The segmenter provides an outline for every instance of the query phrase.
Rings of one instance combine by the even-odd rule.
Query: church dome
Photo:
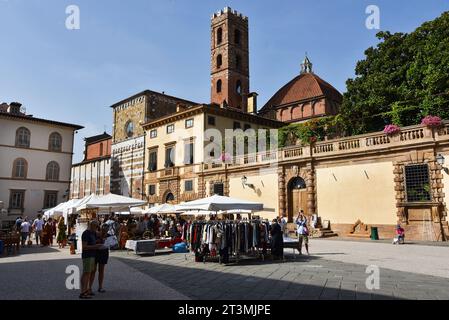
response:
[[[290,81],[275,93],[272,97],[261,110],[262,113],[272,108],[297,102],[316,99],[321,97],[341,103],[342,99],[342,95],[331,85],[313,73],[302,73]]]

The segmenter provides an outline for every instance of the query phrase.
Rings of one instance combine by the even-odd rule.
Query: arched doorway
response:
[[[288,184],[288,222],[293,222],[299,211],[303,210],[306,215],[308,214],[307,205],[307,195],[306,184],[303,178],[299,177],[295,177],[290,180]]]
[[[168,192],[165,197],[165,203],[172,204],[174,203],[175,199],[174,195],[172,194],[174,193]]]

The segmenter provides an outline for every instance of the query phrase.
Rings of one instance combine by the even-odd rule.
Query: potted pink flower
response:
[[[230,162],[232,159],[231,155],[228,153],[222,153],[220,157],[221,161],[224,162]]]
[[[424,125],[429,128],[437,128],[441,126],[442,125],[442,121],[440,117],[428,115],[429,116],[424,117],[421,122],[421,125]]]
[[[395,135],[400,133],[401,129],[399,126],[392,124],[390,124],[385,126],[384,130],[383,130],[386,135],[391,136]]]

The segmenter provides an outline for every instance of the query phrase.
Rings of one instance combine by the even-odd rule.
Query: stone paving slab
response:
[[[227,266],[212,262],[206,263],[196,263],[192,260],[188,263],[181,266],[178,262],[184,259],[183,255],[173,254],[168,258],[161,259],[157,256],[153,257],[141,257],[123,256],[119,252],[116,256],[130,266],[148,274],[174,289],[190,297],[197,299],[206,299],[211,297],[222,300],[231,299],[252,299],[275,300],[280,299],[284,300],[301,299],[305,300],[328,299],[368,300],[373,299],[422,299],[449,298],[448,279],[434,276],[380,268],[380,290],[372,291],[366,288],[365,282],[368,275],[365,271],[367,266],[315,257],[307,259],[294,259],[292,255],[287,255],[287,260],[281,263],[275,262],[254,260],[246,263],[242,266],[232,264]],[[195,270],[196,275],[191,278],[177,277],[185,273],[185,269]],[[200,290],[193,292],[198,286],[205,286],[213,289],[209,291],[209,297]],[[241,267],[245,270],[244,276],[238,272]]]
[[[412,246],[416,253],[405,246],[394,246],[380,243],[318,240],[314,240],[310,256],[294,256],[287,251],[285,262],[267,260],[245,259],[238,264],[221,265],[216,262],[195,263],[192,254],[158,254],[154,256],[139,256],[123,252],[111,252],[111,258],[106,270],[106,287],[108,291],[105,295],[97,295],[94,299],[182,299],[253,300],[282,300],[337,299],[341,300],[370,299],[449,299],[449,278],[444,272],[448,260],[446,247]],[[19,256],[0,258],[0,299],[77,299],[78,293],[65,289],[65,267],[70,264],[81,266],[80,255],[69,255],[67,250],[60,250],[53,248],[34,248],[22,250]],[[367,290],[365,283],[368,275],[365,269],[375,261],[380,269],[380,290]],[[427,265],[417,267],[416,263],[422,263],[423,257],[427,260]]]

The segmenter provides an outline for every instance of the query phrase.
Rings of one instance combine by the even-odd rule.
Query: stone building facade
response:
[[[221,149],[212,152],[207,147],[217,142],[204,133],[210,128],[222,133],[227,129],[240,129],[243,134],[249,129],[275,129],[287,124],[338,114],[343,97],[336,89],[313,72],[312,64],[308,58],[303,61],[300,74],[277,91],[257,114],[256,94],[249,92],[248,19],[230,8],[226,8],[211,17],[211,104],[200,104],[150,91],[145,91],[113,105],[114,121],[112,139],[111,192],[148,200],[149,205],[184,202],[216,194],[220,194],[264,203],[264,210],[258,214],[266,219],[285,215],[291,223],[301,208],[310,217],[318,215],[318,226],[327,226],[341,236],[369,236],[369,232],[361,232],[363,228],[378,227],[380,238],[392,238],[397,222],[406,228],[407,239],[438,241],[446,240],[449,235],[447,217],[446,198],[449,193],[449,171],[440,161],[449,155],[449,123],[438,129],[416,126],[404,128],[396,136],[388,136],[381,132],[277,149],[259,150],[255,152],[245,152],[243,156],[231,154],[225,161],[220,161]]]
[[[166,95],[165,94],[147,90],[117,103],[112,106],[113,114],[112,152],[111,183],[111,192],[117,194],[128,196],[139,199],[143,197],[144,185],[144,177],[145,133],[141,125],[151,119],[155,119],[195,104],[194,102],[189,101]]]
[[[408,240],[446,241],[449,235],[447,213],[449,170],[437,162],[438,158],[449,157],[449,123],[437,130],[419,126],[403,128],[400,134],[390,137],[381,132],[321,142],[308,146],[296,146],[235,158],[227,163],[198,162],[188,166],[182,165],[147,173],[146,185],[156,184],[155,193],[148,196],[149,203],[181,202],[212,195],[216,193],[264,203],[264,211],[258,213],[266,219],[284,215],[292,222],[301,208],[308,216],[317,215],[321,224],[329,225],[330,229],[339,235],[352,237],[369,235],[355,233],[358,223],[369,227],[377,227],[381,238],[393,238],[395,226],[399,223],[405,228]],[[194,192],[184,190],[185,180],[194,180]],[[167,200],[167,192],[175,195]]]
[[[102,195],[110,193],[111,156],[111,152],[112,136],[106,133],[95,136],[85,138],[85,143],[84,160],[77,164],[72,165],[70,199],[79,199],[91,194]]]
[[[5,103],[0,104],[0,202],[3,202],[4,210],[0,215],[0,221],[5,227],[14,222],[18,216],[33,218],[44,209],[51,208],[68,199],[70,184],[70,170],[72,161],[74,137],[76,131],[84,128],[77,125],[39,118],[26,114],[20,103],[14,102],[9,104]]]

